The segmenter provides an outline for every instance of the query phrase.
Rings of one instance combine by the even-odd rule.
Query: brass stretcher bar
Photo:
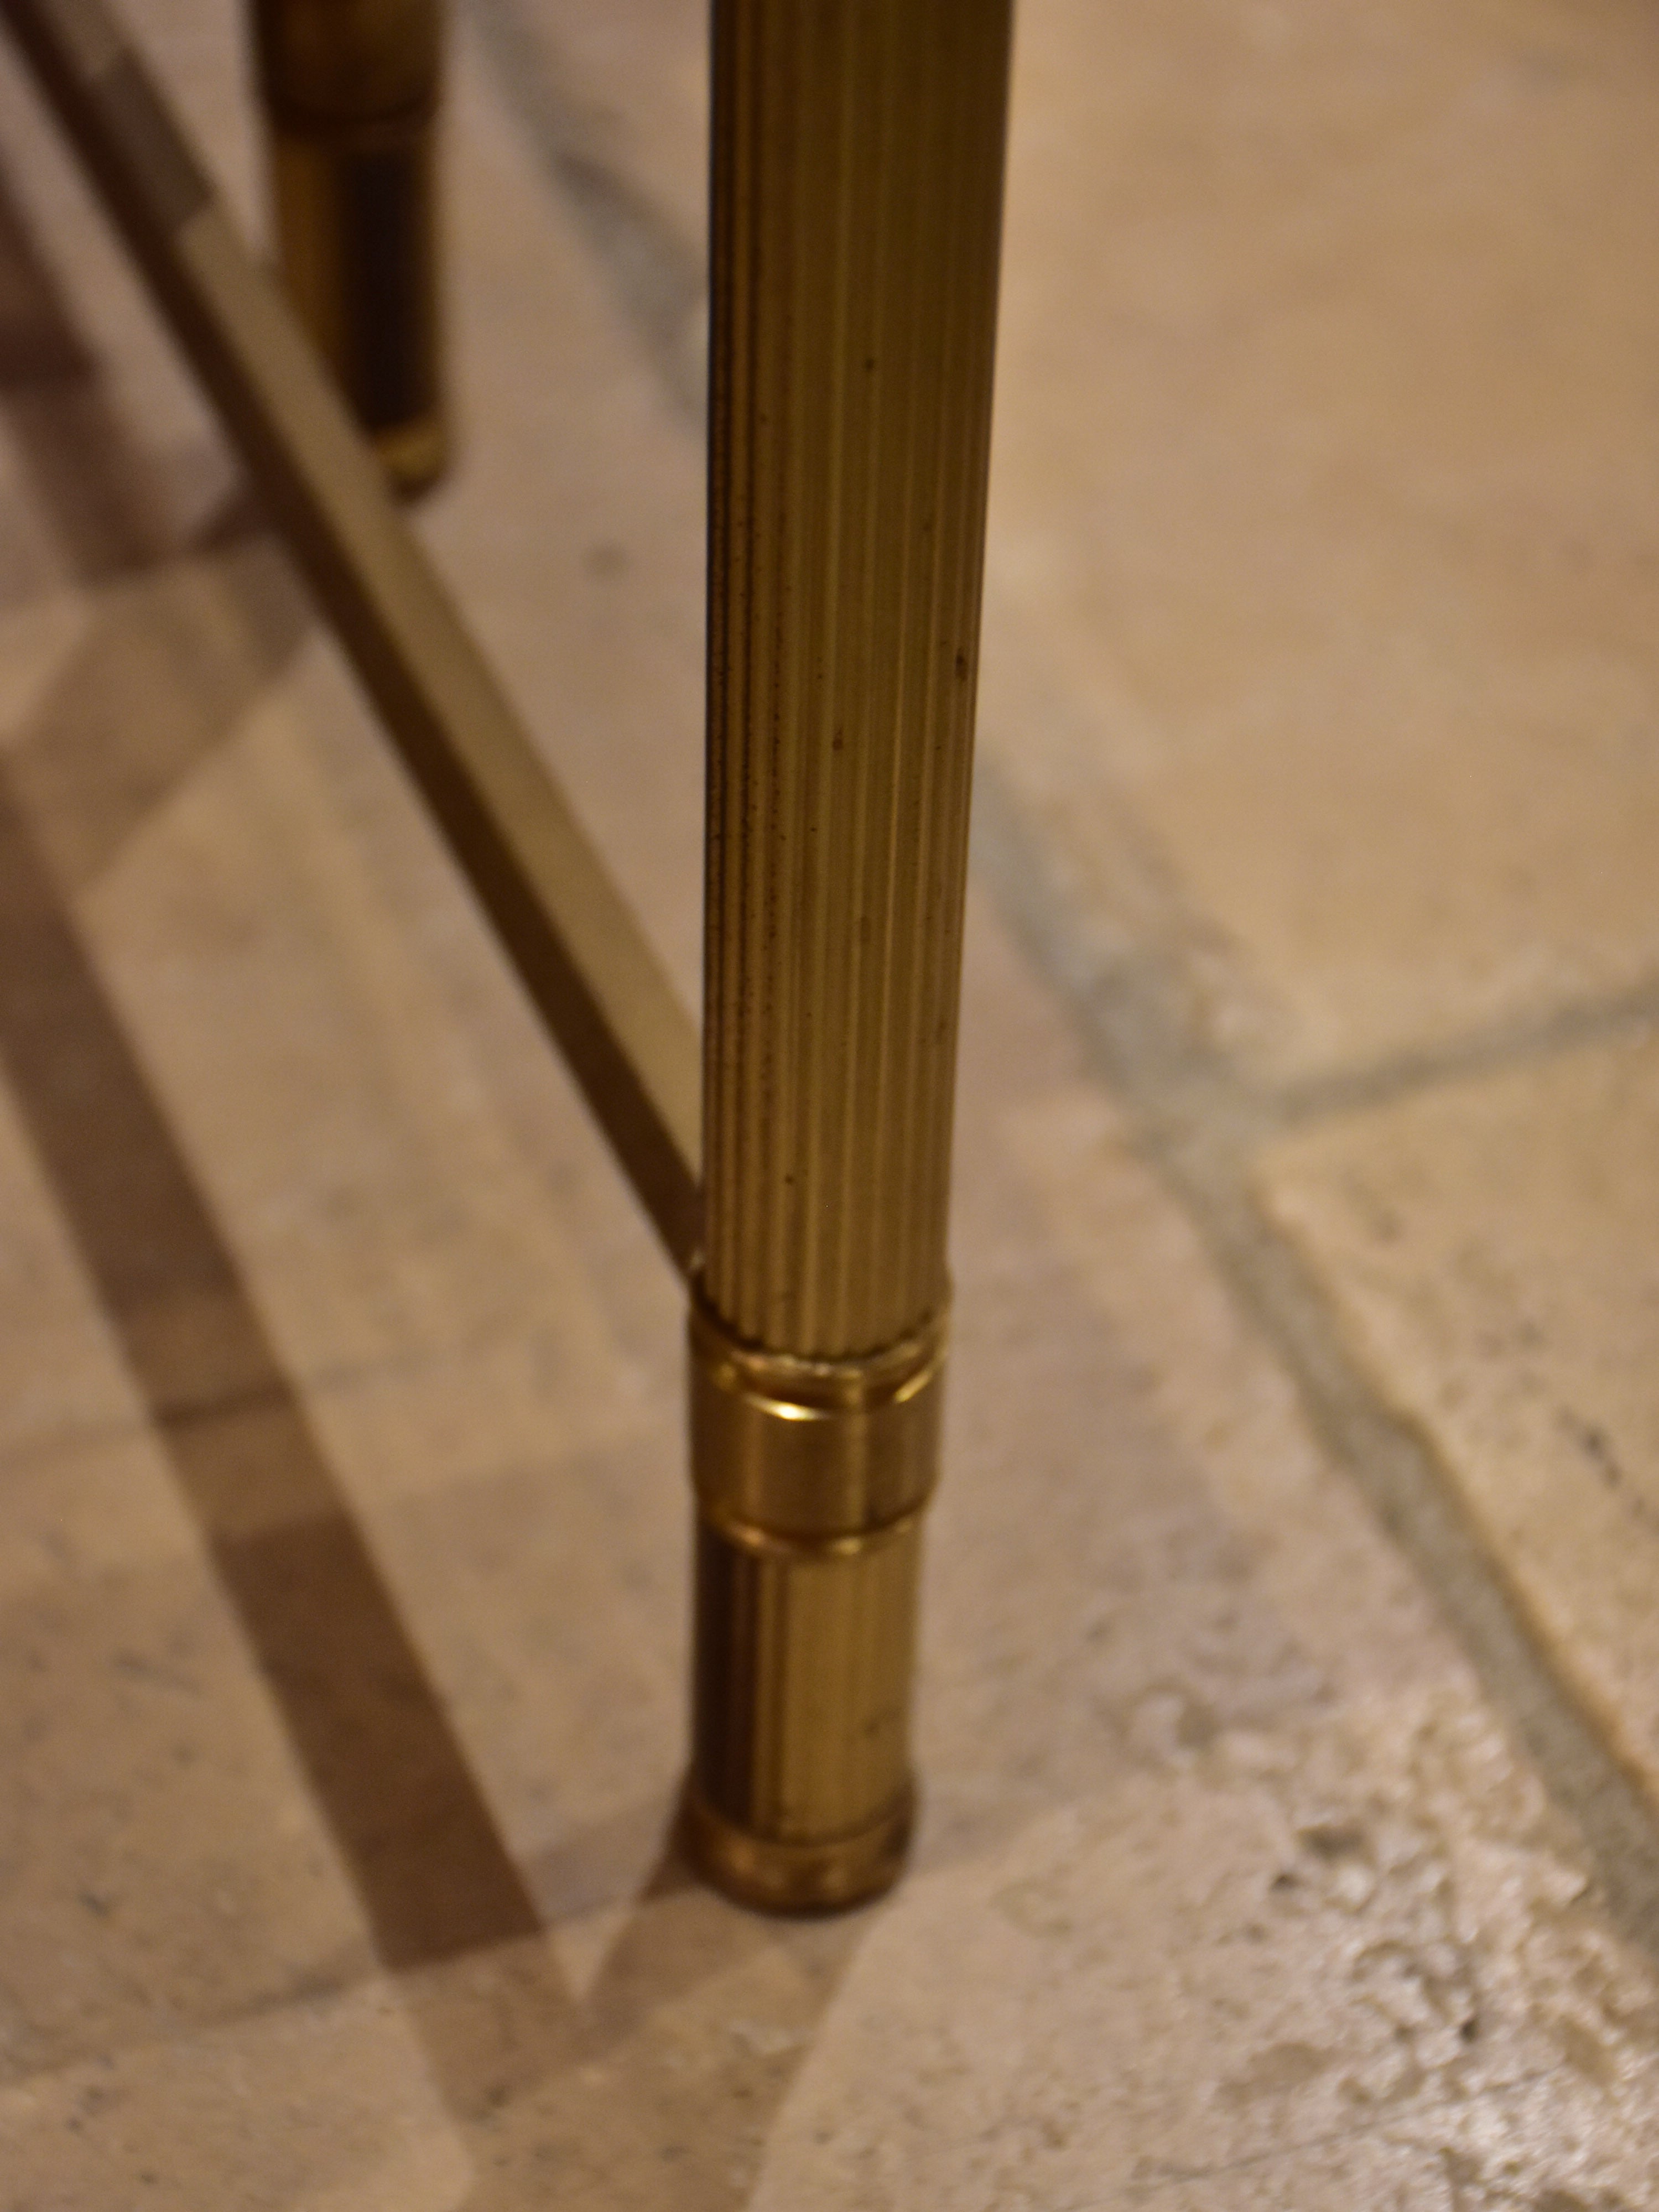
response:
[[[181,346],[206,386],[264,498],[669,1252],[682,1270],[690,1266],[698,1242],[698,1038],[658,961],[397,509],[377,466],[274,285],[244,248],[163,101],[100,0],[3,0],[4,15]]]
[[[914,1816],[909,1726],[921,1516],[937,1476],[948,1296],[945,1238],[1010,40],[1010,0],[716,0],[714,13],[705,1036],[699,1042],[647,944],[445,597],[282,299],[239,243],[160,99],[98,0],[0,0],[17,35],[673,1260],[690,1281],[690,1435],[697,1531],[692,1747],[681,1832],[694,1863],[733,1896],[772,1909],[835,1909],[883,1888],[901,1867]],[[404,36],[422,70],[435,52],[428,0],[391,0],[350,17],[315,0],[256,0],[285,269],[325,349],[355,311],[337,234],[357,173],[340,154],[326,88],[350,76],[327,37]],[[406,103],[368,114],[426,222],[434,79],[428,70]],[[412,445],[381,436],[380,463],[406,483],[442,456],[434,329],[415,315],[397,343],[418,354],[406,390],[433,402]],[[334,343],[335,365],[350,386],[351,345]]]

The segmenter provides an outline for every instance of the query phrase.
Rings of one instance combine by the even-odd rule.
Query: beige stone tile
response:
[[[1009,1109],[1005,1139],[1039,1205],[1044,1232],[1069,1263],[1078,1291],[1121,1344],[1146,1408],[1180,1456],[1192,1466],[1248,1547],[1250,1580],[1264,1591],[1327,1680],[1373,1696],[1381,1689],[1442,1681],[1455,1662],[1420,1588],[1376,1531],[1349,1480],[1332,1467],[1311,1434],[1296,1387],[1216,1276],[1194,1225],[1138,1155],[1124,1121],[1097,1087],[1075,1083]]]
[[[684,993],[694,1002],[700,985],[702,787],[703,467],[700,447],[640,344],[613,275],[581,240],[569,205],[551,198],[544,165],[470,46],[462,42],[455,82],[452,199],[454,352],[462,459],[453,477],[421,510],[421,528],[489,654]],[[621,33],[623,11],[578,10],[592,42]],[[635,55],[635,80],[647,88],[662,57],[654,47]]]
[[[506,2209],[556,2203],[603,2212],[619,2206],[688,2212],[733,2212],[748,2200],[768,2127],[808,2047],[814,2026],[858,1939],[858,1923],[769,1923],[736,1911],[697,1888],[670,1885],[639,1899],[580,2001],[575,2002],[538,1944],[503,1947],[477,1960],[447,1966],[404,1985],[404,1998],[447,2105],[465,2120],[483,2203]]]
[[[31,1452],[59,1450],[78,1439],[87,1443],[132,1429],[142,1418],[142,1404],[122,1361],[119,1345],[59,1216],[7,1086],[0,1081],[0,1467]]]
[[[1356,1708],[1313,1735],[1227,1735],[1103,1796],[1073,1804],[971,1865],[919,1876],[874,1923],[832,2004],[771,2139],[755,2207],[1093,2207],[1142,2201],[1202,2205],[1456,2203],[1412,2191],[1448,2170],[1504,2182],[1526,2203],[1564,2185],[1640,2203],[1659,2148],[1652,1977],[1616,1951],[1581,1904],[1584,1877],[1543,1840],[1536,1787],[1462,1695],[1427,1692]],[[1344,2196],[1363,2179],[1379,2197]]]
[[[454,942],[481,933],[451,872],[410,858],[427,836],[363,753],[379,750],[349,684],[325,651],[283,677],[293,637],[259,639],[226,686],[229,647],[284,589],[251,574],[271,557],[260,549],[146,577],[132,619],[152,642],[125,677],[159,704],[153,721],[190,730],[191,760],[167,762],[154,732],[116,763],[127,813],[118,836],[97,818],[106,765],[83,740],[68,778],[58,757],[96,702],[64,696],[58,728],[35,731],[29,794],[54,862],[87,891],[86,914],[137,1046],[237,1254],[250,1263],[281,1353],[313,1383],[424,1359],[441,1370],[456,1347],[500,1369],[504,1460],[538,1424],[544,1447],[609,1431],[638,1378],[592,1318],[555,1216],[596,1210],[573,1185],[613,1173],[557,1086],[522,1070],[546,1052],[527,1025],[502,1019],[498,988],[480,1034],[477,957]],[[527,149],[488,102],[464,38],[456,68],[452,216],[456,234],[455,339],[466,459],[422,520],[496,658],[689,989],[696,990],[701,832],[701,481],[695,449],[665,405]],[[231,171],[246,122],[215,124],[234,75],[223,30],[195,28],[163,6],[146,10],[141,27]],[[407,1143],[388,1150],[368,1123],[388,1082],[405,1093]],[[106,626],[94,625],[83,657],[112,691],[124,660]],[[180,660],[153,649],[172,628],[191,648]],[[511,1133],[495,1127],[495,1091],[512,1095]],[[377,1015],[386,962],[403,977]]]
[[[623,0],[601,11],[583,7],[578,0],[485,0],[475,13],[487,21],[518,26],[520,40],[511,46],[501,40],[502,60],[514,52],[539,64],[541,103],[567,160],[585,161],[600,173],[586,180],[590,190],[609,184],[638,194],[693,252],[701,254],[707,219],[708,15],[693,0]]]
[[[1659,1048],[1645,1037],[1582,1051],[1441,1089],[1284,1138],[1261,1164],[1261,1185],[1273,1217],[1307,1255],[1370,1382],[1425,1435],[1546,1645],[1607,1733],[1622,1759],[1659,1798],[1659,1639],[1652,1599],[1659,1569],[1659,1425],[1651,1380],[1659,1355]]]
[[[1019,1825],[1228,1729],[1292,1727],[1354,1695],[1402,1694],[1468,1675],[1423,1593],[1314,1443],[1288,1378],[1233,1305],[1191,1224],[1134,1153],[1113,1109],[1083,1077],[1074,1045],[1000,929],[976,900],[970,905],[955,1237],[957,1298],[944,1481],[932,1516],[921,1717],[928,1793],[922,1852],[939,1860],[994,1848]]]
[[[252,663],[184,773],[145,785],[119,836],[79,836],[76,788],[27,787],[141,1075],[191,1177],[218,1259],[122,1322],[149,1371],[212,1383],[162,1425],[266,1677],[188,1552],[121,1575],[85,1532],[113,1457],[57,1522],[17,1492],[20,1765],[31,1794],[6,1914],[26,2069],[9,2112],[41,2203],[126,2204],[161,2172],[182,2203],[1636,2208],[1651,2192],[1655,1996],[1646,1971],[1601,1917],[1569,1825],[1546,1804],[1397,1556],[1321,1461],[1285,1380],[1102,1102],[1053,1006],[980,908],[969,952],[947,1480],[933,1517],[921,1709],[926,1808],[917,1868],[890,1905],[828,1927],[758,1923],[684,1886],[663,1844],[683,1751],[684,1474],[675,1405],[676,1295],[346,680],[324,649]],[[1469,403],[1413,478],[1387,558],[1364,550],[1391,511],[1354,460],[1376,416],[1409,417],[1393,356],[1350,375],[1379,325],[1346,276],[1352,235],[1411,307],[1430,200],[1465,215],[1443,138],[1498,134],[1475,98],[1505,19],[1025,12],[1024,174],[1065,235],[1010,262],[1030,506],[1000,489],[1006,772],[1103,902],[1133,860],[1119,944],[1167,945],[1211,995],[1200,1008],[1279,1072],[1392,1048],[1401,944],[1372,914],[1309,981],[1297,936],[1331,934],[1307,855],[1206,861],[1202,765],[1213,758],[1236,820],[1270,825],[1276,774],[1340,813],[1358,739],[1324,783],[1277,702],[1405,726],[1431,679],[1402,647],[1392,690],[1370,641],[1403,608],[1425,656],[1522,635],[1514,700],[1566,722],[1642,659],[1641,586],[1574,587],[1533,650],[1533,606],[1505,584],[1460,602],[1461,455],[1508,518],[1534,495],[1503,475],[1513,424]],[[696,984],[698,465],[536,155],[460,44],[453,216],[465,459],[420,524],[689,991]],[[690,48],[686,12],[538,15],[599,143],[666,206],[686,191],[684,84],[648,70]],[[233,24],[145,0],[143,20],[228,173],[246,165]],[[1443,957],[1453,1026],[1540,1002],[1487,982],[1510,957],[1484,890]],[[1608,405],[1558,434],[1636,514],[1614,465],[1636,404],[1583,357],[1537,371]],[[424,1909],[466,1937],[463,1956],[372,1978],[366,1915],[407,1940]],[[137,618],[223,633],[237,593],[222,570],[159,586]],[[1328,438],[1267,514],[1273,392]],[[1618,46],[1619,19],[1538,13],[1522,27],[1568,59]],[[1355,213],[1422,159],[1409,254]],[[1272,212],[1282,310],[1250,334],[1257,270],[1237,250]],[[1139,301],[1139,366],[1108,371],[1103,277]],[[1563,988],[1601,988],[1628,948],[1616,899]],[[1137,456],[1115,478],[1076,426],[1111,416]],[[1116,197],[1070,191],[1080,128]],[[1434,695],[1473,726],[1492,704],[1472,676]],[[1575,816],[1568,856],[1600,829],[1604,761]],[[1097,599],[1043,566],[1045,514]],[[189,410],[156,416],[143,465],[189,436]],[[1242,798],[1237,732],[1272,756]]]
[[[88,617],[84,601],[77,592],[66,591],[40,592],[27,591],[23,602],[0,617],[0,750],[7,747],[77,641]],[[15,543],[10,529],[4,535]]]
[[[65,590],[61,554],[31,479],[31,453],[8,421],[0,437],[0,623],[4,625],[3,688],[0,688],[0,727],[9,728],[29,702],[68,634],[76,627],[74,593]],[[8,244],[0,228],[0,253]]]
[[[450,346],[461,447],[455,473],[416,518],[495,661],[690,997],[698,988],[702,824],[702,462],[697,441],[639,347],[624,307],[550,185],[544,157],[508,115],[463,22],[453,56],[447,181],[451,251]],[[23,210],[98,365],[102,394],[98,467],[121,480],[155,546],[175,547],[204,524],[235,481],[191,384],[8,57],[0,57],[0,123],[16,148]],[[245,222],[257,234],[258,163],[236,16],[143,0],[133,27]],[[605,107],[617,52],[609,33],[578,25],[577,108]],[[687,20],[643,9],[640,26],[684,74],[703,34]],[[627,125],[630,145],[653,136],[644,121]],[[665,802],[641,806],[645,785]],[[637,71],[647,91],[661,76]]]
[[[107,871],[88,901],[93,945],[187,1156],[253,1285],[281,1359],[295,1375],[320,1383],[380,1366],[435,1363],[416,1389],[434,1395],[456,1354],[481,1357],[506,1423],[538,1421],[569,1441],[616,1426],[621,1368],[557,1213],[494,1121],[488,1084],[329,807],[327,783],[301,717],[275,702],[198,768]]]
[[[155,1437],[141,1429],[128,1434],[78,1444],[63,1441],[31,1450],[12,1451],[0,1462],[0,1606],[46,1583],[89,1581],[199,1556],[199,1532],[181,1500]]]
[[[308,628],[308,615],[283,556],[268,538],[246,527],[216,544],[176,557],[146,558],[114,577],[34,603],[43,611],[66,601],[79,615],[72,641],[8,738],[7,784],[61,894],[94,886],[175,792],[236,732],[291,662]],[[90,490],[101,471],[100,458],[88,456],[76,489]]]
[[[532,1458],[489,1474],[374,1501],[364,1516],[379,1560],[478,1776],[494,1817],[550,1923],[632,1900],[661,1856],[685,1757],[690,1509],[678,1408],[642,1435],[602,1450]]]
[[[121,18],[131,39],[165,85],[167,96],[192,140],[210,163],[216,188],[226,199],[249,238],[263,243],[269,231],[264,132],[252,82],[252,20],[232,10],[200,9],[189,0],[125,0]]]
[[[179,538],[223,500],[233,481],[216,432],[192,380],[149,307],[140,282],[67,151],[63,138],[9,43],[0,52],[0,142],[6,149],[0,181],[70,322],[76,347],[96,374],[58,379],[10,394],[8,411],[36,448],[27,459],[27,509],[37,531],[45,519],[44,556],[58,580],[67,580],[85,564],[87,532],[98,538],[113,521],[131,553]],[[41,515],[40,497],[95,459],[102,477],[95,500],[70,514]],[[221,20],[216,11],[194,11],[198,23]]]
[[[334,1999],[313,2000],[210,2033],[143,2045],[0,2089],[0,2145],[9,2203],[19,2212],[125,2212],[149,2203],[179,2212],[216,2212],[230,2204],[254,2212],[449,2212],[467,2200],[471,2172],[390,1989],[379,1982]]]
[[[6,1787],[1,1808],[0,2065],[9,2080],[255,2011],[362,1974],[370,1963],[362,1917],[225,1604],[200,1559],[173,1559],[76,1579],[42,1579],[9,1595],[0,1623]]]
[[[1138,841],[1176,906],[1164,923],[1209,1036],[1273,1081],[1373,1061],[1650,980],[1659,958],[1648,861],[1659,820],[1651,491],[1659,456],[1650,376],[1659,313],[1638,208],[1654,162],[1659,60],[1649,17],[1628,7],[1431,7],[1404,0],[1358,14],[1301,3],[1246,9],[1197,0],[1149,13],[1041,0],[1020,11],[990,560],[1001,611],[987,646],[1045,668],[1046,687],[988,715],[986,745],[1015,787],[1077,793],[1044,819],[1085,892]],[[1079,926],[1122,927],[1120,891],[1084,896]]]

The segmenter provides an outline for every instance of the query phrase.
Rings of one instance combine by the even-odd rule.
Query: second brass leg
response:
[[[433,482],[446,465],[447,441],[440,374],[433,129],[429,116],[407,122],[325,134],[277,130],[272,140],[272,168],[281,268],[290,295],[397,489],[408,495]]]
[[[266,125],[280,270],[296,309],[398,490],[411,494],[441,473],[448,447],[443,387],[437,155],[444,23],[441,0],[250,0]]]

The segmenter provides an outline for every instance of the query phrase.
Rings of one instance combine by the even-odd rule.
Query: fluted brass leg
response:
[[[936,1474],[947,1291],[945,1226],[987,473],[1009,35],[1009,0],[715,0],[712,245],[708,830],[704,1091],[705,1255],[690,1334],[692,1455],[698,1515],[695,1719],[684,1829],[691,1852],[713,1881],[749,1902],[789,1909],[843,1905],[885,1887],[901,1866],[915,1802],[908,1735],[921,1514]]]
[[[398,489],[413,493],[442,471],[447,444],[441,363],[434,143],[441,72],[441,0],[254,0],[260,87],[269,123],[272,193],[282,274],[297,308]]]

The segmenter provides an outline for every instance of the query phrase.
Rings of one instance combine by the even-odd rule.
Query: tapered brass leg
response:
[[[705,1255],[690,1330],[692,1457],[698,1514],[695,1718],[684,1829],[692,1855],[714,1881],[747,1901],[784,1909],[841,1906],[885,1887],[900,1868],[913,1813],[908,1725],[921,1515],[936,1474],[946,1300],[945,1224],[981,569],[1010,22],[1008,0],[715,0],[712,244],[708,823],[704,1116]]]
[[[253,0],[259,81],[269,125],[272,192],[282,273],[295,305],[398,489],[413,493],[441,472],[447,445],[440,358],[434,153],[441,44],[441,0]]]

